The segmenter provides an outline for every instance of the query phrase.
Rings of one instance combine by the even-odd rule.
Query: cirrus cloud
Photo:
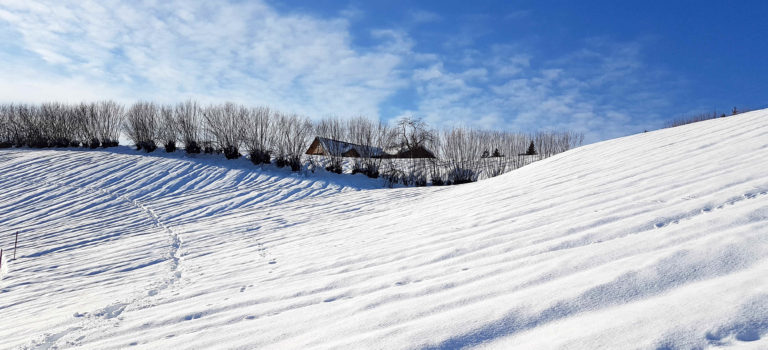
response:
[[[353,49],[347,20],[341,18],[323,19],[303,14],[280,14],[265,3],[182,1],[125,3],[117,1],[40,2],[9,1],[0,6],[0,33],[5,42],[13,42],[13,48],[7,47],[2,54],[7,63],[0,71],[4,77],[0,90],[6,98],[28,101],[87,98],[97,95],[121,100],[150,99],[162,101],[176,101],[189,97],[210,101],[229,100],[252,104],[267,104],[305,114],[356,113],[378,116],[378,105],[394,91],[406,83],[397,69],[403,58],[390,49],[394,38],[381,35],[379,45],[365,50]]]

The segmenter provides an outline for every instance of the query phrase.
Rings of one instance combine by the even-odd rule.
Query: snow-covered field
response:
[[[12,232],[20,231],[19,253],[0,283],[0,348],[263,348],[286,349],[321,348],[448,349],[471,347],[538,349],[680,349],[718,347],[768,349],[768,109],[584,146],[489,180],[453,187],[387,189],[362,176],[317,174],[305,177],[281,169],[253,167],[244,160],[141,154],[123,148],[113,152],[61,150],[0,150],[0,247],[12,248]]]

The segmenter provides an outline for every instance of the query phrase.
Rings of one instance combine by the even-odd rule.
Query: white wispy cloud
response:
[[[300,14],[281,14],[262,2],[207,3],[202,1],[134,2],[101,1],[50,2],[7,1],[0,5],[0,20],[6,24],[2,34],[6,39],[13,37],[20,49],[1,70],[4,77],[0,91],[13,93],[4,97],[25,100],[44,100],[76,97],[65,88],[77,91],[85,98],[96,95],[123,100],[148,99],[163,101],[176,101],[190,96],[207,101],[231,100],[253,104],[268,104],[306,114],[357,113],[378,116],[378,105],[405,83],[397,69],[403,58],[393,48],[409,49],[401,36],[379,34],[380,45],[363,51],[352,48],[348,21],[343,18],[324,19]],[[23,81],[29,87],[20,89],[18,81]]]
[[[483,46],[472,45],[475,39],[490,32],[477,24],[460,25],[455,34],[431,51],[419,45],[406,27],[367,29],[353,34],[352,25],[366,19],[360,7],[341,11],[337,17],[323,18],[307,13],[284,13],[261,1],[235,1],[207,2],[201,0],[141,1],[34,1],[4,0],[0,5],[0,77],[0,99],[9,101],[90,100],[110,98],[129,103],[141,98],[170,103],[193,97],[203,102],[235,101],[252,105],[265,105],[317,117],[333,114],[343,116],[362,115],[392,119],[404,115],[420,116],[436,126],[460,124],[489,128],[504,128],[528,131],[540,129],[567,129],[584,131],[590,141],[619,136],[649,127],[637,124],[630,116],[646,112],[647,106],[663,107],[667,100],[653,90],[652,82],[664,77],[651,75],[642,62],[643,44],[638,42],[619,43],[603,38],[586,39],[582,48],[558,57],[537,57],[523,45],[511,41]],[[406,13],[406,22],[425,23],[444,20],[438,14],[415,10]],[[363,47],[352,44],[359,35],[372,40]],[[470,18],[485,20],[481,15],[466,15]],[[532,16],[523,11],[515,18]]]
[[[425,23],[434,22],[442,20],[442,18],[440,15],[433,12],[422,10],[412,10],[408,12],[409,21],[413,23]]]
[[[584,48],[555,59],[537,60],[528,55],[501,46],[459,57],[460,66],[468,68],[450,70],[440,56],[427,67],[414,70],[412,78],[420,98],[417,109],[403,111],[401,115],[421,116],[431,123],[439,125],[468,125],[483,128],[503,128],[526,131],[545,130],[574,130],[584,132],[589,142],[620,136],[654,127],[654,118],[662,117],[648,114],[665,106],[666,100],[653,90],[646,81],[660,77],[647,77],[640,56],[641,46],[635,42],[619,44],[608,41],[588,40]],[[642,122],[630,116],[643,115]],[[532,67],[532,61],[536,61],[536,68]]]

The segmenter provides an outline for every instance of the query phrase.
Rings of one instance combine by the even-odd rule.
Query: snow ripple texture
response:
[[[0,348],[319,348],[456,349],[461,348],[586,349],[610,348],[671,349],[734,347],[768,349],[768,111],[764,110],[584,146],[489,180],[454,187],[381,189],[378,182],[359,176],[317,174],[305,176],[270,167],[255,168],[244,160],[228,161],[206,156],[144,155],[121,147],[113,152],[62,150],[0,150],[0,247],[12,247],[12,232],[20,231],[19,255],[0,284]]]

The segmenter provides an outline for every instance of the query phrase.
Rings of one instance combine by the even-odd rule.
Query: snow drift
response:
[[[730,346],[767,348],[768,339],[768,111],[764,110],[582,146],[493,179],[454,187],[383,189],[364,176],[301,176],[269,168],[259,169],[240,161],[138,155],[134,152],[0,150],[0,245],[7,247],[11,232],[20,231],[19,253],[12,272],[0,282],[0,347],[165,348],[399,348],[452,349],[465,347],[583,349],[608,348],[678,349]]]

